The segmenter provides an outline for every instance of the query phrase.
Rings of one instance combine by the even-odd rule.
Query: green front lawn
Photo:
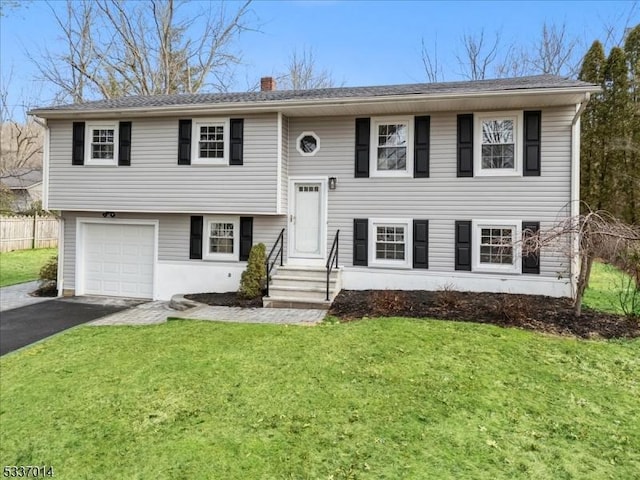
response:
[[[22,283],[38,279],[40,269],[51,257],[56,255],[58,249],[54,248],[45,249],[23,250],[0,253],[0,287]]]
[[[171,479],[190,478],[251,479],[257,478],[364,479],[434,478],[477,479],[569,479],[636,478],[640,468],[640,381],[640,341],[579,341],[478,324],[390,318],[321,326],[316,328],[181,321],[146,327],[81,327],[40,344],[0,359],[0,464],[5,465],[53,465],[56,478],[90,479],[135,478]]]
[[[623,314],[625,313],[622,307],[621,292],[629,288],[634,289],[634,284],[628,275],[615,267],[611,265],[598,262],[594,262],[591,273],[589,286],[585,291],[583,299],[583,305],[593,309],[618,314]],[[627,311],[631,311],[632,307],[630,298],[626,298]]]

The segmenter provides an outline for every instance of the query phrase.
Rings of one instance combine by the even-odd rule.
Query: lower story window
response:
[[[403,219],[371,219],[370,223],[371,227],[370,235],[371,243],[370,248],[371,256],[370,263],[374,265],[405,268],[409,268],[410,264],[410,246],[408,242],[411,237],[410,226],[412,221]]]
[[[239,246],[239,220],[231,218],[209,218],[207,222],[207,236],[205,257],[214,260],[238,260],[239,256],[238,252]]]
[[[517,249],[516,241],[520,236],[519,222],[503,221],[476,221],[474,224],[474,265],[473,270],[478,271],[487,271],[516,273],[520,273],[520,261],[516,251]]]
[[[383,260],[405,260],[405,230],[404,226],[376,226],[376,259]]]

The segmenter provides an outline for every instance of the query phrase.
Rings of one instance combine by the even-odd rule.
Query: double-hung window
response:
[[[118,128],[117,123],[87,123],[85,137],[85,149],[86,155],[85,164],[90,165],[117,165]]]
[[[192,141],[192,150],[195,154],[192,161],[193,164],[214,165],[227,165],[229,162],[229,121],[225,119],[207,119],[205,120],[194,120],[194,133]]]
[[[239,258],[239,219],[232,217],[208,217],[206,222],[205,239],[205,251],[203,257],[212,260],[222,260],[237,261]]]
[[[371,139],[372,150],[370,155],[372,176],[411,176],[413,169],[413,136],[412,119],[405,117],[398,118],[372,118]]]
[[[409,268],[411,264],[410,240],[412,237],[411,226],[413,221],[406,219],[371,219],[369,236],[370,242],[369,250],[371,256],[370,261],[370,265],[405,268]]]
[[[474,221],[474,241],[475,249],[473,257],[474,259],[474,271],[500,272],[511,273],[519,273],[521,264],[518,252],[518,245],[517,241],[520,237],[521,229],[518,222],[504,221]]]
[[[497,175],[519,175],[522,171],[521,151],[522,147],[522,112],[501,112],[500,113],[482,114],[476,115],[475,162],[475,170],[478,175],[492,176]]]

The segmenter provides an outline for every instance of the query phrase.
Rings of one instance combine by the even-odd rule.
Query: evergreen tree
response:
[[[630,91],[629,89],[631,114],[630,125],[630,140],[628,152],[629,162],[627,173],[628,186],[630,194],[627,220],[632,223],[640,223],[640,25],[637,25],[628,33],[624,47],[629,73]]]
[[[630,140],[631,127],[630,123],[631,117],[628,70],[625,53],[620,47],[613,47],[610,52],[605,68],[605,78],[604,101],[605,106],[604,125],[605,156],[603,167],[600,172],[601,194],[600,202],[603,208],[609,211],[615,216],[629,221],[629,214],[628,207],[631,194],[628,181],[629,167],[628,145]]]
[[[600,185],[601,171],[604,160],[604,152],[603,117],[604,109],[602,92],[593,95],[581,118],[581,200],[593,208],[600,208]],[[588,51],[584,58],[579,76],[579,80],[599,85],[604,86],[605,53],[602,44],[596,40]]]

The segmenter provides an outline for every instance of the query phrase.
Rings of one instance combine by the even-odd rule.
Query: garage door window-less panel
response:
[[[78,219],[77,229],[78,235],[78,261],[76,273],[77,283],[77,294],[86,294],[142,298],[154,298],[154,287],[157,234],[157,222],[152,221],[114,220],[107,223],[93,219]]]

